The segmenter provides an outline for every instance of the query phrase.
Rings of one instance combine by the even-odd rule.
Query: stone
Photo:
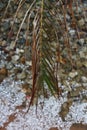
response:
[[[85,19],[85,22],[87,22],[87,16]]]
[[[86,83],[82,83],[83,87],[87,88],[87,81]]]
[[[31,92],[32,93],[30,86],[29,88],[30,85],[27,83],[26,83],[22,85],[22,90],[26,95],[31,96]]]
[[[4,67],[0,69],[0,81],[1,83],[4,79],[5,78],[8,76],[8,70]]]
[[[30,0],[26,0],[26,3],[30,3]]]
[[[4,8],[4,4],[0,1],[0,11]]]
[[[13,50],[15,47],[15,43],[16,42],[12,41],[9,48]]]
[[[83,18],[79,20],[78,23],[79,26],[83,26],[85,23],[84,19]]]
[[[6,58],[6,59],[9,63],[11,60],[11,56],[9,54]]]
[[[2,30],[4,31],[8,31],[10,28],[10,22],[9,21],[5,21],[2,26]]]
[[[15,53],[12,49],[11,51],[10,49],[9,54],[12,58],[13,55],[15,55]]]
[[[87,78],[84,76],[81,77],[82,82],[87,83]]]
[[[24,50],[22,49],[20,49],[20,53],[24,53]]]
[[[78,74],[78,72],[70,72],[69,75],[69,77],[73,78],[77,76]]]
[[[20,60],[21,63],[24,64],[25,64],[25,57],[23,55]]]
[[[75,123],[70,127],[70,130],[87,130],[87,124]]]
[[[32,80],[31,78],[30,80],[28,76],[27,75],[26,81],[31,87],[33,82]]]
[[[26,73],[24,71],[21,73],[17,74],[17,79],[22,80],[26,78]]]
[[[20,49],[18,48],[16,48],[16,54],[19,54],[20,53]]]
[[[77,44],[81,46],[84,45],[85,40],[82,38],[83,39],[79,39],[77,42]]]
[[[82,11],[80,7],[78,5],[78,13],[82,13],[80,12]]]
[[[23,53],[24,53],[24,50],[22,49],[16,48],[16,54]]]
[[[81,3],[87,4],[87,0],[80,0],[83,2]]]
[[[12,70],[14,66],[11,62],[8,62],[7,66],[6,66],[8,70]]]
[[[31,13],[31,18],[33,19],[35,16],[35,14],[33,10]]]
[[[79,91],[71,91],[68,95],[69,98],[72,97],[70,98],[79,97]]]
[[[66,117],[69,111],[69,108],[72,104],[72,100],[68,100],[68,101],[63,103],[61,107],[61,112],[60,110],[59,114],[61,117],[63,121],[65,121],[65,117]]]
[[[2,46],[6,46],[6,40],[4,40],[0,42],[1,47]]]
[[[31,66],[32,66],[32,61],[26,61],[26,65]]]
[[[9,48],[8,47],[4,47],[3,50],[5,54],[8,54],[9,52]]]
[[[27,24],[25,22],[22,27],[22,30],[25,30],[27,28]]]
[[[18,68],[14,68],[14,72],[16,76],[18,73],[22,73],[22,68],[20,67],[16,67]]]
[[[82,51],[80,51],[79,54],[80,54],[80,58],[85,58],[85,53]]]
[[[71,30],[68,32],[72,35],[71,36],[75,35],[75,30]]]
[[[22,37],[23,38],[19,38],[17,42],[17,43],[21,45],[25,44],[26,40],[26,39]]]
[[[0,69],[0,75],[4,75],[7,76],[8,74],[8,70],[4,67]]]
[[[13,56],[12,57],[12,62],[14,63],[18,61],[20,57],[19,55],[15,55]]]
[[[31,60],[32,56],[31,55],[31,48],[28,46],[26,46],[25,49],[25,57],[27,61]]]
[[[19,19],[23,17],[23,12],[22,9],[19,13],[18,11],[18,17]]]
[[[84,61],[82,64],[83,66],[87,68],[87,61]]]

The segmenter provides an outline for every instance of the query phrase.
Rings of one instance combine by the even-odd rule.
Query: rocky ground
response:
[[[76,30],[75,30],[70,27],[69,30],[70,38],[71,36],[70,42],[72,49],[72,55],[73,65],[74,63],[73,70],[69,63],[64,65],[61,63],[59,74],[60,74],[60,87],[62,88],[62,92],[63,92],[62,96],[58,101],[58,102],[52,97],[53,98],[50,97],[48,101],[46,100],[47,103],[49,100],[48,106],[45,102],[45,106],[42,111],[43,111],[43,117],[41,113],[41,108],[37,109],[39,114],[38,119],[35,115],[34,111],[35,107],[32,107],[30,113],[26,114],[24,118],[24,112],[26,111],[27,103],[31,94],[32,81],[31,70],[32,65],[31,60],[30,50],[25,45],[26,36],[25,35],[26,25],[28,24],[24,23],[24,24],[18,40],[16,48],[14,50],[14,43],[15,39],[20,23],[23,18],[23,15],[25,12],[26,7],[28,7],[29,1],[27,0],[22,10],[18,13],[18,17],[15,20],[14,32],[9,33],[13,22],[13,16],[12,16],[17,8],[17,4],[16,0],[15,1],[11,1],[11,6],[5,14],[6,4],[7,6],[7,0],[5,2],[1,1],[0,4],[0,21],[1,19],[0,26],[0,98],[0,121],[0,129],[3,130],[14,130],[18,129],[31,130],[47,130],[51,127],[58,127],[49,130],[55,130],[59,129],[60,130],[65,128],[67,130],[70,128],[70,130],[86,130],[87,126],[81,124],[87,124],[87,111],[87,3],[83,3],[85,4],[79,6],[77,11],[75,8],[75,17],[77,21],[78,29],[78,30],[80,37],[79,39],[75,38],[76,34]],[[64,49],[62,53],[66,56],[66,49]],[[43,102],[42,98],[40,103],[43,108]],[[67,18],[69,22],[70,18],[68,14]],[[48,113],[44,113],[46,112],[48,107]],[[54,104],[50,101],[53,100]],[[51,109],[53,110],[51,114]],[[31,117],[28,119],[29,115]],[[47,119],[45,122],[45,118],[47,118]],[[52,121],[50,118],[53,118]],[[55,111],[57,111],[56,115]],[[57,118],[57,114],[58,112],[58,116]],[[76,114],[75,116],[72,115]],[[52,107],[55,106],[55,108]],[[15,7],[14,5],[15,2]],[[48,119],[47,116],[49,117]],[[77,113],[76,112],[77,109]]]

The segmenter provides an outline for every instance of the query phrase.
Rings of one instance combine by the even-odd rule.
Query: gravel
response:
[[[61,105],[68,100],[67,98],[67,94],[63,92],[63,96],[58,99],[56,99],[52,96],[48,99],[43,99],[42,95],[39,99],[39,102],[36,115],[36,106],[31,106],[30,110],[26,115],[25,113],[28,107],[28,100],[30,99],[27,100],[26,107],[22,109],[16,109],[18,105],[19,107],[25,99],[26,98],[25,94],[21,91],[21,82],[16,82],[11,79],[5,79],[0,85],[0,123],[1,128],[3,128],[5,127],[5,123],[8,122],[8,119],[10,115],[15,114],[16,118],[15,117],[14,121],[10,121],[6,127],[7,130],[18,130],[16,129],[23,130],[47,130],[51,127],[58,127],[59,130],[69,130],[70,126],[74,123],[77,123],[82,122],[83,124],[87,123],[87,101],[86,103],[74,102],[73,103],[70,108],[68,113],[65,118],[65,121],[62,121],[62,119],[59,114],[59,113],[61,109]]]

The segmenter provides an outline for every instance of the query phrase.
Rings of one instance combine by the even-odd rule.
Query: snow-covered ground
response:
[[[49,128],[54,126],[59,128],[59,130],[69,130],[70,126],[74,123],[81,122],[85,124],[86,122],[87,124],[87,103],[81,103],[80,105],[80,102],[73,102],[72,106],[70,107],[69,112],[65,118],[65,121],[62,121],[61,116],[60,118],[59,114],[61,107],[61,106],[66,100],[67,102],[67,98],[66,94],[62,94],[64,95],[58,99],[53,98],[55,97],[51,97],[48,99],[43,100],[43,99],[42,96],[39,100],[39,103],[37,111],[37,115],[36,112],[36,107],[34,106],[31,107],[29,112],[26,115],[25,113],[27,109],[28,108],[20,109],[16,109],[16,106],[20,106],[25,98],[25,94],[21,91],[21,82],[14,82],[13,80],[9,79],[5,80],[0,84],[0,127],[6,127],[7,130],[48,130]],[[7,121],[9,120],[9,116],[14,114],[16,118],[12,121]],[[5,122],[8,122],[10,122],[6,125]],[[43,101],[44,101],[44,107],[43,105]],[[43,107],[43,109],[42,110],[42,105]]]

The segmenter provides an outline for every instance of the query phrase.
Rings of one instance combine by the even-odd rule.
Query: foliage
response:
[[[71,55],[72,57],[69,41],[69,37],[68,33],[66,17],[67,9],[70,14],[72,18],[72,24],[76,29],[76,25],[74,15],[72,8],[73,0],[65,0],[67,1],[59,0],[31,0],[29,3],[29,7],[26,12],[19,28],[15,41],[14,47],[15,47],[22,27],[24,23],[26,20],[27,19],[26,39],[26,46],[30,47],[31,45],[32,59],[32,77],[33,81],[32,86],[32,93],[31,100],[29,105],[29,109],[33,101],[36,96],[38,103],[38,97],[43,90],[43,94],[46,88],[47,85],[51,93],[55,96],[55,94],[59,95],[61,92],[60,88],[58,86],[58,73],[59,65],[61,64],[65,64],[65,60],[61,57],[60,40],[61,36],[63,37],[63,44],[67,49],[69,55],[68,59],[70,62],[72,66],[72,63],[73,65]],[[23,0],[18,1],[20,2],[14,1],[18,3],[18,7],[14,16],[14,21],[17,15],[23,5],[23,4],[27,1]],[[6,14],[7,10],[10,3],[10,0],[9,0],[8,5],[5,12],[4,17]],[[14,22],[13,23],[11,28],[11,32],[12,31],[14,24]],[[29,41],[28,36],[32,37],[31,38],[31,41]]]

